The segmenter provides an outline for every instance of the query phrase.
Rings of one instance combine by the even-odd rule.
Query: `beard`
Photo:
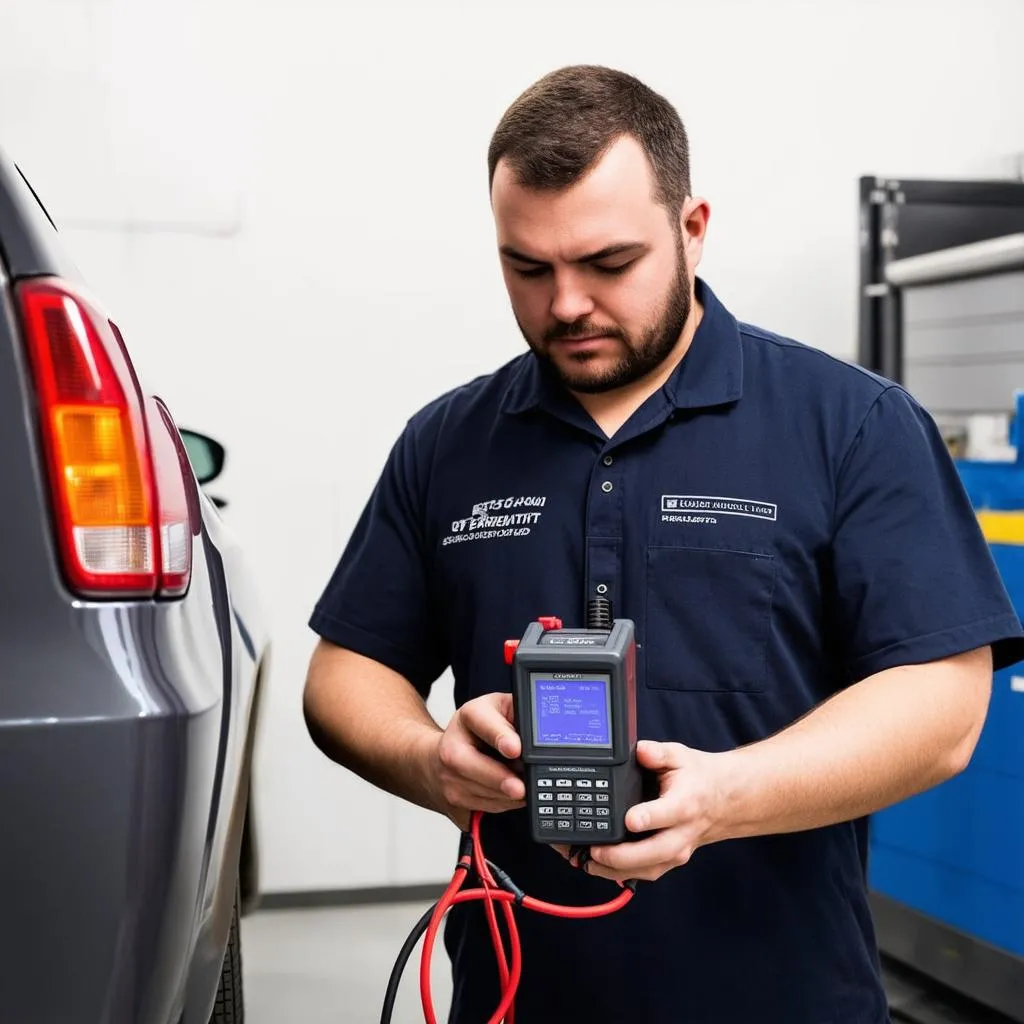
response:
[[[531,338],[517,318],[519,329],[535,356],[551,369],[568,389],[577,393],[598,394],[626,386],[649,375],[665,362],[674,349],[689,318],[691,307],[691,297],[686,261],[680,238],[677,247],[677,264],[676,277],[659,313],[635,337],[617,326],[598,325],[584,319],[568,323],[560,323],[546,332],[539,343]],[[549,344],[553,341],[591,336],[597,334],[620,339],[625,351],[614,364],[599,370],[588,365],[595,359],[589,352],[572,356],[568,364],[557,362],[550,357]]]

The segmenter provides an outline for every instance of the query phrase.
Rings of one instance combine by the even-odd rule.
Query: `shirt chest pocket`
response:
[[[777,563],[772,555],[733,550],[670,546],[652,546],[647,549],[644,636],[646,687],[662,690],[721,692],[754,692],[764,690],[767,684],[767,646],[770,638]]]

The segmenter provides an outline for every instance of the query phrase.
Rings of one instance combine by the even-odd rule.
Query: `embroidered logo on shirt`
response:
[[[777,504],[754,500],[722,497],[684,495],[662,495],[661,502],[661,522],[695,523],[717,524],[717,515],[729,515],[777,521]]]
[[[544,507],[547,496],[517,496],[487,500],[473,504],[470,517],[451,521],[451,533],[442,540],[443,546],[474,540],[529,536],[532,527],[540,521],[542,513],[536,510]]]

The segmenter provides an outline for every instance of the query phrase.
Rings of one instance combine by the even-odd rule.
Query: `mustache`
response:
[[[624,340],[622,332],[617,328],[577,321],[572,323],[559,323],[544,333],[543,342],[550,342],[560,340],[569,340],[597,335],[601,335],[618,338]]]

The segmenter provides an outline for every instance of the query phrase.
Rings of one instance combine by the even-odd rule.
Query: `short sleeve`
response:
[[[849,677],[855,681],[892,666],[932,661],[991,644],[997,670],[1024,658],[1024,631],[1005,588],[953,460],[932,417],[901,388],[893,386],[878,395],[845,456],[837,480],[832,556],[834,605],[838,612],[837,630]]]
[[[324,639],[384,664],[409,680],[424,697],[447,666],[440,630],[434,620],[425,543],[424,481],[426,477],[418,453],[418,435],[410,423],[391,449],[382,472],[331,577],[310,618],[309,626]]]

